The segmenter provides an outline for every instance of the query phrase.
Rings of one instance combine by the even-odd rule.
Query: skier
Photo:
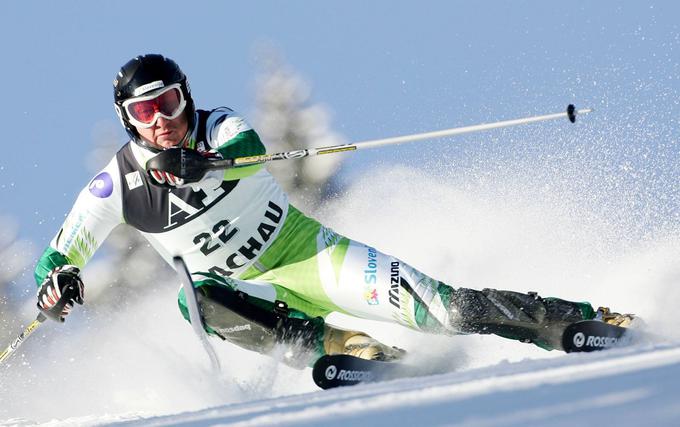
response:
[[[164,150],[177,147],[194,150],[206,157],[227,158],[265,154],[265,146],[245,120],[229,108],[197,110],[185,75],[174,61],[154,53],[135,57],[122,66],[114,81],[114,108],[130,139],[80,193],[70,213],[37,264],[38,306],[48,317],[62,322],[75,303],[82,304],[84,287],[79,272],[115,226],[123,222],[139,230],[166,261],[181,254],[192,274],[207,333],[250,350],[268,354],[276,344],[287,346],[283,362],[296,367],[305,367],[324,354],[348,354],[367,359],[392,360],[401,357],[404,351],[384,344],[359,331],[341,329],[323,321],[333,310],[362,318],[394,322],[426,333],[451,334],[492,334],[532,343],[547,349],[562,349],[561,336],[567,324],[586,319],[601,318],[604,322],[627,326],[633,317],[596,309],[586,302],[574,302],[505,290],[454,288],[424,274],[392,256],[333,231],[296,209],[269,173],[259,165],[210,172],[197,182],[188,182],[161,169],[146,170],[146,163]],[[180,291],[178,299],[181,313],[189,320],[184,293]]]

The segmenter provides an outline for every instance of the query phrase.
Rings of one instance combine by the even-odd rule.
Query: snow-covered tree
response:
[[[330,146],[344,143],[343,138],[331,129],[330,123],[331,115],[328,108],[321,104],[312,102],[312,91],[309,83],[289,65],[285,63],[278,52],[270,46],[260,46],[256,57],[260,71],[256,81],[256,103],[252,121],[256,130],[270,153],[313,147]],[[333,177],[340,165],[343,155],[329,155],[303,159],[269,163],[268,168],[291,197],[293,203],[303,208],[315,208],[333,189]]]

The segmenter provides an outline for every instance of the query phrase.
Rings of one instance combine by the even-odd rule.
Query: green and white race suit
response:
[[[371,247],[344,237],[303,214],[289,203],[286,195],[268,172],[259,166],[228,170],[222,182],[207,179],[190,188],[164,189],[151,182],[144,170],[147,161],[158,153],[129,141],[106,166],[80,193],[70,213],[36,267],[36,280],[40,283],[51,268],[68,263],[82,268],[117,224],[126,223],[137,228],[167,262],[177,255],[183,256],[196,282],[201,284],[208,280],[239,289],[252,296],[269,301],[282,300],[291,308],[312,316],[325,316],[333,310],[365,318],[393,321],[415,328],[447,327],[450,288],[420,273],[402,262]],[[201,152],[216,152],[226,158],[262,154],[266,151],[258,136],[245,121],[229,109],[222,108],[208,112],[198,111],[189,146]]]
[[[197,286],[222,286],[245,293],[256,301],[271,303],[277,300],[285,302],[294,315],[302,318],[323,317],[334,311],[369,319],[395,322],[419,330],[444,333],[470,332],[495,333],[514,338],[529,339],[547,346],[555,346],[551,339],[542,339],[539,324],[528,335],[512,329],[491,327],[500,318],[503,325],[526,321],[520,318],[527,309],[514,299],[508,299],[505,307],[498,303],[506,296],[450,287],[425,275],[396,258],[367,245],[346,238],[302,213],[288,202],[288,198],[270,174],[260,165],[228,170],[216,179],[209,177],[192,186],[168,189],[155,185],[145,171],[146,162],[158,153],[129,141],[80,193],[70,213],[38,263],[34,274],[39,284],[56,265],[73,264],[82,269],[115,226],[125,223],[138,229],[167,262],[177,255],[182,255]],[[255,131],[230,109],[221,108],[211,111],[197,110],[192,133],[186,146],[199,152],[228,158],[264,154],[265,148]],[[584,305],[576,320],[590,316],[593,308]],[[180,309],[187,314],[180,294]],[[513,320],[511,311],[516,309],[519,314]]]

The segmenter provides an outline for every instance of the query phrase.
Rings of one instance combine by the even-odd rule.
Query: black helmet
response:
[[[165,86],[178,83],[181,87],[182,93],[186,101],[185,109],[189,131],[193,130],[195,107],[186,76],[174,61],[161,55],[155,54],[148,54],[135,57],[123,65],[113,81],[114,91],[114,108],[126,131],[133,141],[146,147],[150,147],[148,143],[141,138],[135,127],[131,124],[128,116],[123,106],[123,102],[130,98],[139,96]],[[148,89],[143,86],[147,85]],[[158,82],[162,83],[152,84]]]

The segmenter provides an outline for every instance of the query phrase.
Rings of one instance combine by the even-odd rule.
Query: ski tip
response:
[[[571,324],[566,327],[563,333],[562,340],[562,344],[564,351],[568,353],[577,352],[589,352],[611,348],[616,346],[629,344],[631,337],[628,333],[631,329],[606,323],[599,320],[583,320]]]

